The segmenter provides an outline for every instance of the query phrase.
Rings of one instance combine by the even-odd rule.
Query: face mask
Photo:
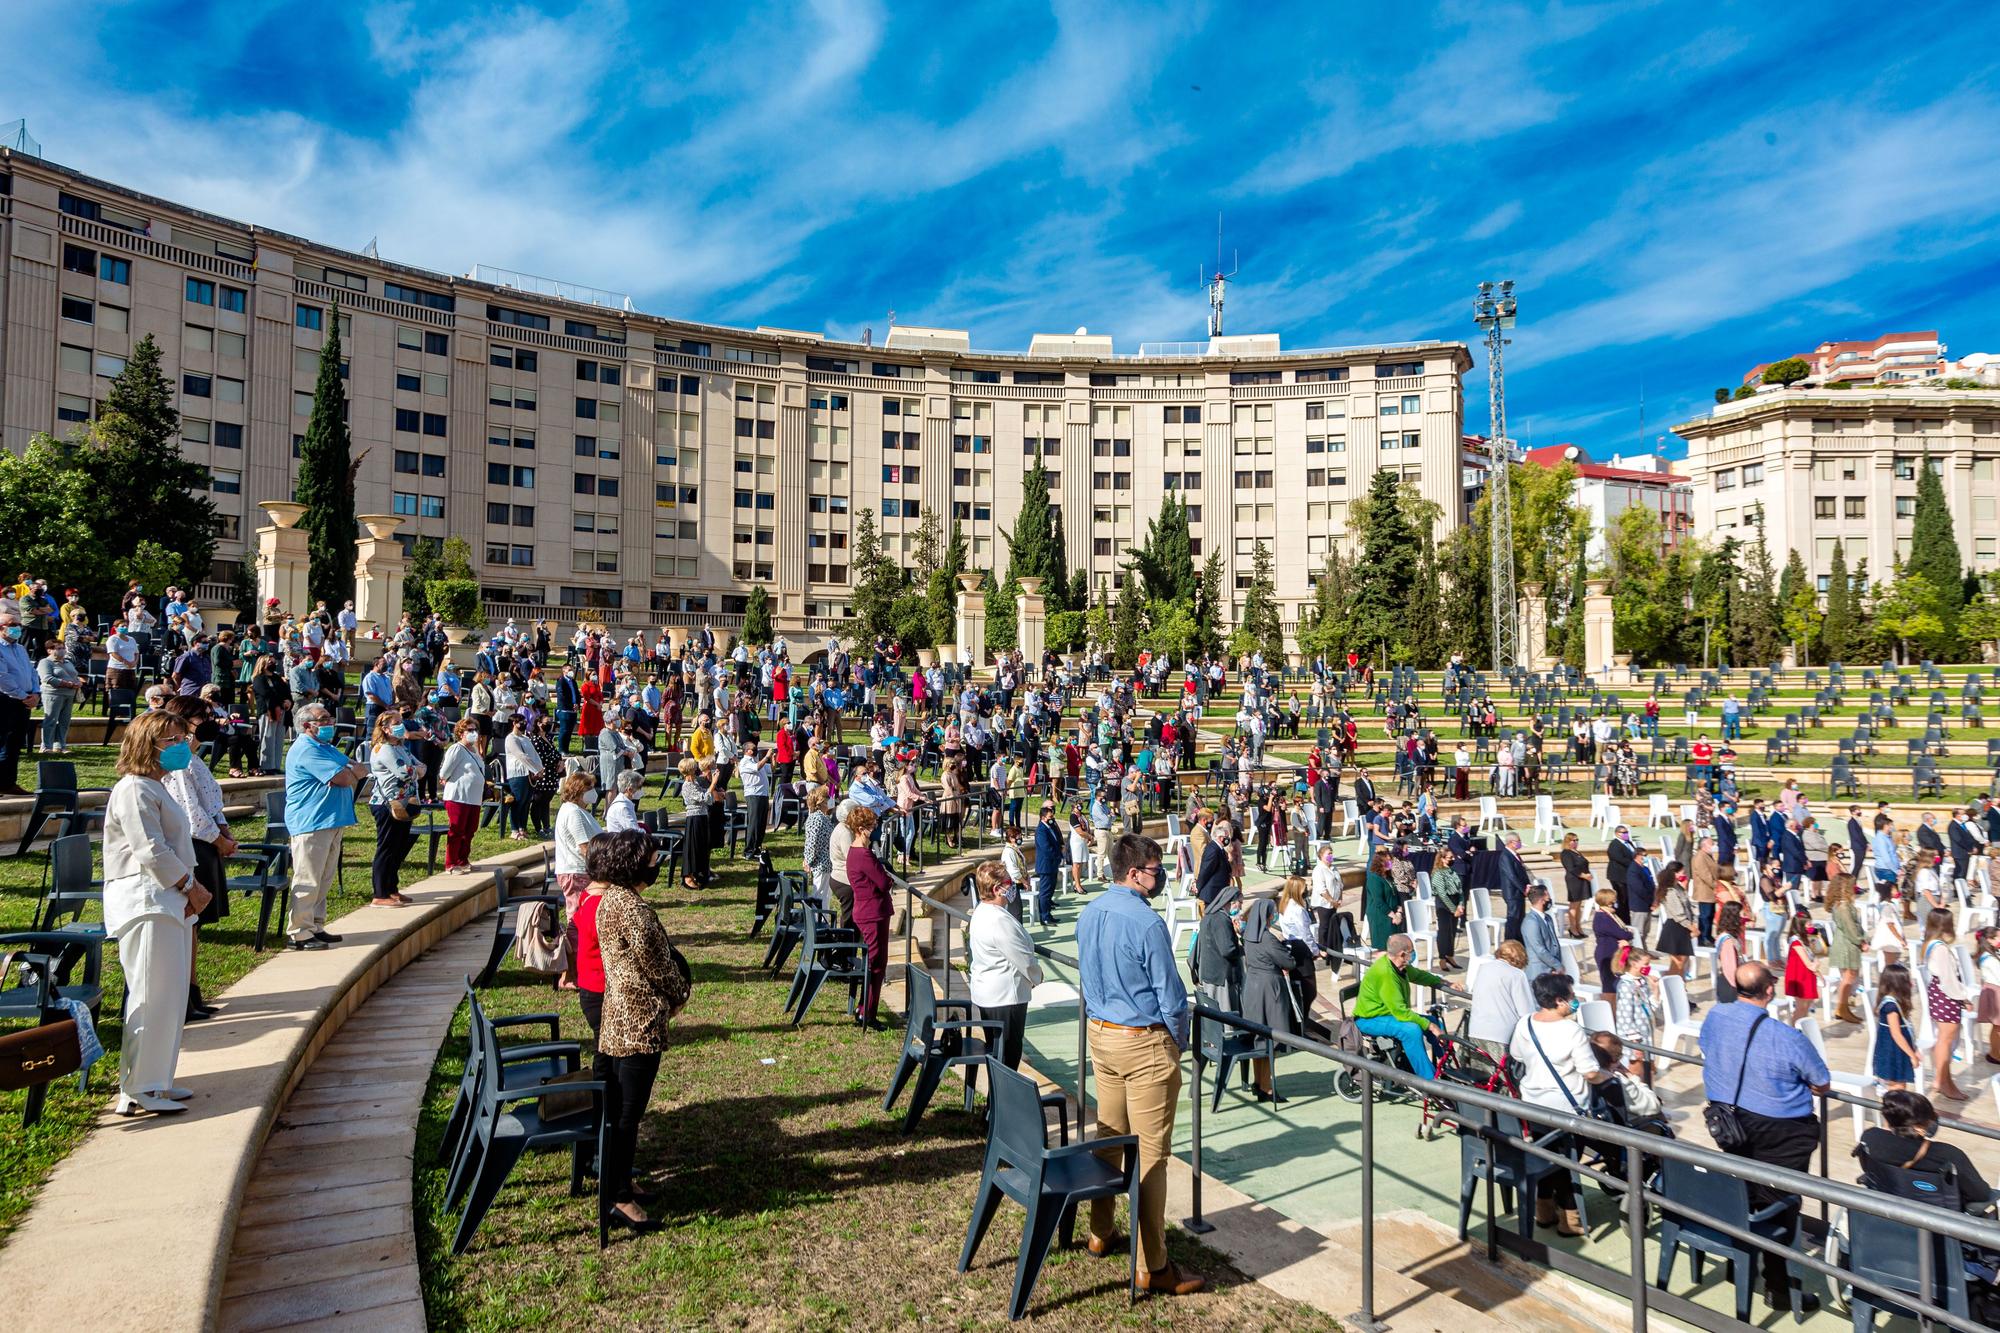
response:
[[[189,767],[193,756],[190,744],[185,739],[171,743],[160,752],[160,763],[163,770],[169,772],[181,771]]]
[[[390,726],[389,733],[394,739],[400,740],[406,738],[408,731],[407,727],[401,723]]]
[[[6,627],[6,637],[11,642],[19,642],[23,637],[24,632],[22,627],[17,625]]]
[[[324,743],[332,743],[337,733],[335,725],[327,724],[316,728],[315,734],[318,740]]]
[[[1579,1011],[1581,1001],[1573,997],[1567,1004],[1567,1011],[1573,1014]]]

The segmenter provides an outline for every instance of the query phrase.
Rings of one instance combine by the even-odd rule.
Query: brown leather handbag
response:
[[[0,1091],[11,1091],[45,1084],[77,1071],[82,1066],[77,1022],[66,1018],[0,1036]]]

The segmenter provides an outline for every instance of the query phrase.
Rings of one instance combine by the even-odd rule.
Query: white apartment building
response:
[[[1918,470],[1926,457],[1941,479],[1965,562],[1980,571],[2000,568],[2000,391],[1878,387],[1838,391],[1824,389],[1773,391],[1715,406],[1710,415],[1673,427],[1690,444],[1685,469],[1693,481],[1695,530],[1703,538],[1753,540],[1760,524],[1776,565],[1797,549],[1823,590],[1836,540],[1842,543],[1850,571],[1865,558],[1871,578],[1884,577],[1910,549]]]

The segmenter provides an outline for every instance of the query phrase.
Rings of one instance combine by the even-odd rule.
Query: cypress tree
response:
[[[1121,669],[1135,667],[1146,624],[1145,603],[1138,577],[1128,569],[1120,588],[1113,617],[1111,654],[1113,664]]]
[[[1776,577],[1768,546],[1760,526],[1755,543],[1750,547],[1743,572],[1743,582],[1733,635],[1742,663],[1751,666],[1763,666],[1775,662],[1781,649],[1783,632],[1775,584]]]
[[[1825,614],[1821,627],[1822,656],[1828,664],[1845,663],[1854,650],[1855,618],[1850,581],[1842,541],[1836,538],[1831,558]]]
[[[1350,646],[1365,658],[1374,659],[1382,648],[1392,660],[1402,657],[1413,591],[1417,582],[1420,550],[1417,534],[1401,503],[1400,481],[1396,473],[1382,468],[1371,479],[1369,493],[1357,504],[1353,523],[1361,546],[1352,577],[1352,600],[1348,619]]]
[[[1267,666],[1283,661],[1283,625],[1276,599],[1272,557],[1268,545],[1260,538],[1254,546],[1252,577],[1244,596],[1237,634],[1264,654]]]
[[[354,464],[341,365],[340,312],[337,303],[331,313],[320,357],[311,414],[301,447],[296,499],[306,507],[299,526],[308,532],[308,596],[336,610],[354,594],[357,535],[353,481]],[[304,615],[311,607],[284,609]]]
[[[928,579],[927,597],[932,640],[939,644],[952,642],[956,634],[956,609],[959,586],[958,576],[967,568],[968,550],[960,522],[954,518],[949,537],[942,550],[939,567]]]
[[[749,645],[765,645],[772,642],[773,630],[770,615],[770,602],[768,592],[764,585],[760,584],[753,588],[747,599],[742,639]]]
[[[1949,637],[1964,601],[1962,578],[1963,566],[1947,501],[1939,478],[1926,452],[1919,460],[1917,489],[1910,555],[1904,566],[1907,572],[1922,575],[1936,592],[1938,606]]]

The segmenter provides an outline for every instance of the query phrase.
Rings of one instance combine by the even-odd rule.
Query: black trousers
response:
[[[770,803],[770,797],[753,795],[745,797],[746,831],[744,855],[753,858],[762,846]]]
[[[1747,1135],[1742,1145],[1729,1151],[1734,1155],[1806,1173],[1812,1172],[1812,1160],[1819,1147],[1820,1125],[1817,1115],[1789,1118],[1769,1117],[1738,1107],[1737,1116]],[[1791,1205],[1779,1220],[1795,1228],[1801,1199],[1797,1196],[1754,1184],[1749,1187],[1750,1207],[1754,1212],[1784,1199]],[[1783,1256],[1767,1251],[1762,1255],[1765,1290],[1782,1291],[1790,1286],[1789,1270]]]
[[[1027,1002],[1000,1006],[979,1006],[979,1016],[982,1020],[1001,1023],[1002,1028],[997,1040],[989,1040],[987,1049],[998,1056],[1002,1064],[1011,1070],[1017,1070],[1022,1057]]]
[[[1523,924],[1525,916],[1525,892],[1506,893],[1502,891],[1506,909],[1504,929],[1504,939],[1520,942],[1523,938]]]
[[[704,882],[710,870],[710,823],[705,813],[690,816],[684,820],[683,868],[685,877],[693,878],[698,885]]]
[[[29,731],[30,709],[25,701],[8,696],[0,696],[0,787],[18,787],[20,758]]]
[[[599,1166],[601,1186],[614,1203],[633,1203],[632,1172],[639,1128],[646,1112],[662,1059],[660,1053],[608,1057],[600,1051],[594,1059],[593,1076],[605,1082],[605,1125],[604,1148]]]
[[[370,806],[376,825],[376,847],[372,862],[373,898],[380,900],[397,893],[399,873],[415,840],[414,823],[394,819],[388,803],[377,803]]]

